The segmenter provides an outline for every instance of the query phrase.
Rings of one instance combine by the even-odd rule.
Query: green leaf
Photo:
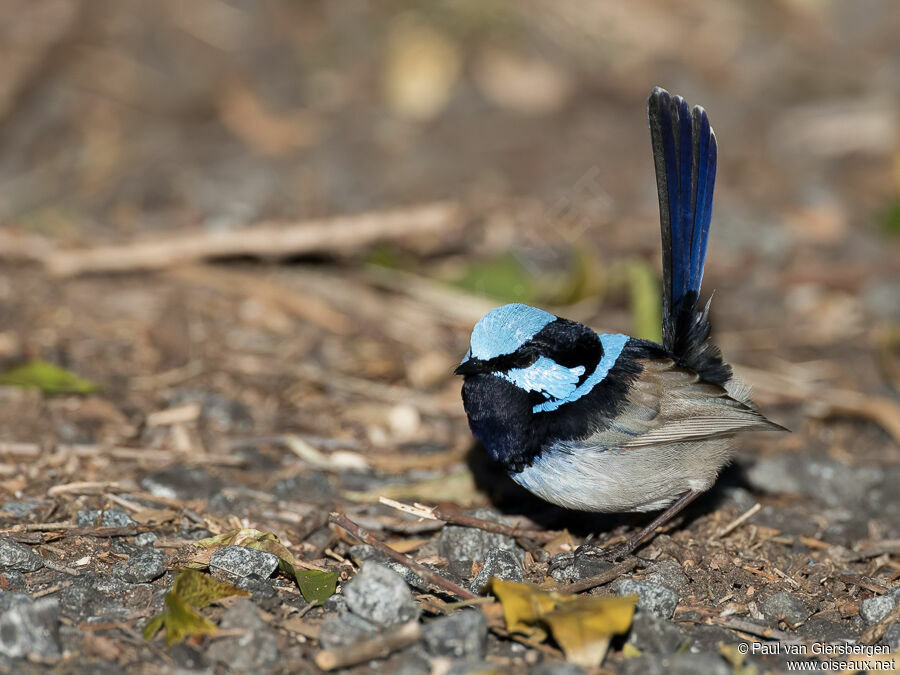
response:
[[[900,234],[900,198],[895,198],[882,210],[881,219],[883,228],[888,232],[895,235]]]
[[[628,278],[630,294],[630,302],[633,326],[632,333],[634,337],[660,342],[662,338],[661,334],[662,314],[660,289],[654,272],[645,262],[635,261],[628,266]]]
[[[85,394],[97,391],[100,387],[91,381],[81,378],[73,373],[48,362],[37,360],[11,369],[0,375],[0,385],[28,388],[37,388],[47,394]]]
[[[335,593],[337,582],[337,574],[334,572],[326,572],[318,570],[294,570],[293,574],[304,599],[308,602],[320,605]]]
[[[206,574],[190,569],[178,571],[172,588],[166,595],[166,609],[148,622],[143,631],[144,640],[151,640],[162,627],[166,628],[166,640],[169,645],[179,642],[192,635],[204,635],[213,633],[218,629],[215,624],[201,615],[197,611],[222,598],[234,596],[250,596],[248,592],[218,581]]]
[[[501,301],[510,302],[533,302],[535,296],[534,279],[522,265],[514,255],[507,254],[492,259],[473,262],[467,265],[461,277],[452,281],[454,285],[479,295],[485,295]]]

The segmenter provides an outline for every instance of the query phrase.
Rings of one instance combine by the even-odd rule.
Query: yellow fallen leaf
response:
[[[500,580],[495,578],[491,580],[491,589],[503,606],[507,630],[537,637],[536,629],[547,626],[569,661],[588,669],[599,666],[605,656],[612,636],[627,632],[633,618],[636,596],[614,597],[602,597],[584,596],[542,590],[532,585]]]
[[[190,635],[203,635],[213,633],[217,630],[217,626],[197,611],[222,598],[233,596],[250,596],[248,592],[218,581],[210,576],[194,570],[187,569],[178,572],[172,588],[165,597],[166,609],[148,622],[144,629],[143,634],[145,640],[150,640],[160,628],[166,628],[166,640],[169,645],[182,641]]]

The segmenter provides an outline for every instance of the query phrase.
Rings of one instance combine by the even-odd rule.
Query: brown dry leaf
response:
[[[385,542],[392,549],[401,553],[408,553],[418,548],[429,541],[431,539],[420,538],[416,539],[397,539],[389,540]]]
[[[542,549],[552,556],[562,552],[570,552],[574,550],[575,546],[574,541],[570,533],[564,529],[559,535],[545,545]]]
[[[542,626],[548,627],[568,660],[585,668],[599,667],[607,651],[612,636],[626,632],[631,624],[636,600],[636,596],[616,597],[596,597],[544,591],[532,585],[500,580],[495,578],[491,580],[491,589],[501,602],[508,630],[537,638],[543,630]]]
[[[235,135],[260,154],[268,156],[276,156],[313,145],[317,142],[321,135],[320,123],[317,117],[306,111],[296,110],[286,114],[277,114],[267,109],[261,100],[247,87],[241,83],[234,82],[227,88],[218,105],[220,117],[225,126]]]
[[[134,521],[142,525],[157,524],[161,524],[169,522],[173,520],[177,517],[178,513],[171,509],[145,509],[135,513],[131,516]]]

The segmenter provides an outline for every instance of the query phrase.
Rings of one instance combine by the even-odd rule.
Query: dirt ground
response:
[[[338,600],[313,607],[285,575],[253,582],[254,619],[224,627],[234,601],[203,610],[223,631],[171,646],[140,635],[201,538],[245,527],[276,534],[300,564],[338,573],[340,590],[359,570],[358,540],[327,519],[339,511],[390,546],[467,585],[486,562],[455,555],[441,522],[422,521],[379,503],[379,496],[499,519],[525,532],[568,532],[572,536],[525,536],[516,543],[526,581],[545,581],[549,557],[593,534],[604,540],[634,532],[646,516],[595,517],[548,507],[501,475],[471,438],[452,371],[465,351],[471,326],[487,309],[509,300],[529,301],[602,330],[653,336],[659,265],[658,216],[645,114],[646,93],[657,84],[707,108],[719,141],[719,174],[704,290],[713,291],[713,339],[749,384],[762,411],[793,433],[747,435],[716,487],[640,551],[629,577],[676,590],[675,612],[613,641],[603,671],[780,672],[786,653],[737,657],[728,645],[853,640],[897,647],[898,617],[871,619],[866,599],[900,597],[900,63],[900,7],[891,2],[632,2],[267,2],[20,2],[0,7],[0,372],[47,361],[97,386],[82,393],[46,392],[8,382],[0,390],[0,535],[42,557],[42,568],[0,566],[0,629],[15,592],[34,598],[33,619],[53,633],[44,651],[21,654],[14,638],[0,636],[0,670],[80,672],[315,671],[322,620],[344,609]],[[414,647],[354,667],[353,672],[519,672],[563,662],[556,643],[515,643],[493,625],[483,653],[469,666]],[[148,582],[120,571],[147,547],[163,552],[166,571]],[[451,597],[413,587],[427,623]],[[244,235],[260,227],[306,233],[291,241]]]

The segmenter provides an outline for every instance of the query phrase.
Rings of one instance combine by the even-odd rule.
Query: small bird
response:
[[[699,299],[710,225],[717,156],[716,138],[703,107],[690,108],[683,98],[656,87],[649,96],[648,111],[660,209],[663,258],[663,345],[621,334],[599,333],[583,325],[525,304],[509,304],[491,310],[474,325],[468,351],[454,373],[465,377],[461,395],[471,431],[517,483],[547,501],[563,507],[591,512],[646,512],[667,509],[618,548],[602,549],[594,543],[581,546],[575,554],[613,558],[629,554],[713,483],[731,456],[734,435],[745,430],[786,430],[765,418],[749,398],[749,388],[736,378],[716,347],[710,344],[709,301],[701,308]]]

